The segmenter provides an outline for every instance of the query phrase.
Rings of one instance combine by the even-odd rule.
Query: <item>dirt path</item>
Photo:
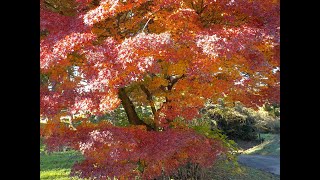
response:
[[[255,155],[239,155],[238,158],[238,162],[241,164],[258,169],[268,172],[278,175],[280,175],[280,158],[271,156]]]

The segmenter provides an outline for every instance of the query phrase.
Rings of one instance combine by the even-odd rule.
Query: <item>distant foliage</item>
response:
[[[207,104],[206,108],[202,109],[202,113],[203,115],[202,120],[211,121],[212,128],[221,130],[223,134],[227,135],[229,139],[256,140],[258,137],[258,133],[280,133],[280,117],[275,116],[274,113],[270,113],[270,111],[266,111],[266,105],[256,110],[249,108],[245,107],[240,103],[238,101],[234,107],[226,107],[222,104]],[[280,111],[279,106],[278,109]]]
[[[256,119],[256,127],[260,133],[280,133],[280,106],[275,104],[276,105],[265,104],[264,106],[257,111],[253,112],[251,116],[252,118]]]
[[[270,116],[279,117],[280,117],[280,105],[278,104],[265,104],[263,107],[264,110],[268,112]]]
[[[255,140],[258,136],[257,132],[255,128],[255,119],[245,116],[245,115],[238,112],[231,108],[223,108],[221,109],[217,108],[214,110],[209,111],[209,115],[214,122],[214,126],[219,129],[231,139],[251,140]]]

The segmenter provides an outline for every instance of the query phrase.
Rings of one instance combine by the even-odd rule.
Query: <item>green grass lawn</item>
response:
[[[70,178],[69,176],[71,169],[73,165],[76,161],[81,161],[83,158],[80,152],[71,150],[72,151],[58,152],[54,152],[49,154],[45,152],[45,147],[40,141],[40,179],[42,180],[48,179],[53,180],[67,180],[74,179],[76,180],[78,178]]]
[[[40,157],[40,179],[54,179],[65,180],[70,179],[69,176],[71,169],[73,165],[76,161],[81,161],[82,157],[80,153],[76,151],[67,151],[65,152],[56,152],[49,154],[41,154]]]

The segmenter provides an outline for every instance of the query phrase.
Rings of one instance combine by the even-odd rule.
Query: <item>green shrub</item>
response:
[[[277,115],[280,115],[280,109],[279,105],[274,105],[266,104],[257,110],[250,108],[244,107],[240,102],[236,102],[233,107],[226,107],[222,101],[220,101],[219,104],[208,103],[200,112],[203,116],[202,115],[202,119],[208,119],[213,122],[212,125],[215,128],[219,129],[226,135],[231,139],[250,140],[255,140],[259,137],[258,134],[263,133],[280,133],[280,117]]]
[[[207,116],[209,116],[213,121],[213,125],[212,123],[213,128],[221,130],[224,134],[228,136],[228,138],[233,139],[249,140],[253,140],[257,139],[257,132],[255,126],[255,119],[248,116],[235,110],[234,108],[225,107],[221,107],[217,106],[216,108],[211,109],[207,111]]]
[[[263,107],[256,111],[251,110],[247,108],[249,110],[246,110],[248,116],[251,118],[255,119],[256,125],[255,123],[256,129],[259,133],[280,133],[280,117],[275,116],[275,114],[268,111],[265,111]]]

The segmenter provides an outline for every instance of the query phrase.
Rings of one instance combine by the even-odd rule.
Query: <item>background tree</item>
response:
[[[49,122],[42,133],[47,139],[49,149],[64,143],[82,151],[86,155],[86,160],[74,168],[75,174],[84,177],[95,177],[104,178],[108,176],[128,177],[137,175],[147,178],[157,177],[164,173],[170,174],[180,166],[190,162],[205,166],[211,165],[215,158],[223,150],[218,141],[200,135],[183,125],[173,122],[178,118],[190,121],[199,115],[198,111],[208,99],[216,102],[219,98],[223,98],[226,106],[232,106],[232,102],[239,101],[249,107],[257,107],[267,103],[279,103],[279,51],[280,47],[279,32],[279,0],[218,0],[60,0],[40,0],[40,61],[41,73],[40,80],[41,116],[49,118]],[[103,115],[116,109],[121,103],[124,108],[129,122],[133,126],[125,128],[116,127],[103,122],[96,124],[90,123],[86,117],[71,120],[71,128],[66,127],[60,123],[61,116],[67,114]],[[145,106],[151,109],[153,117],[149,119],[141,119],[136,112],[136,106]],[[155,149],[147,149],[150,147],[159,147]],[[158,145],[165,146],[161,149]]]

